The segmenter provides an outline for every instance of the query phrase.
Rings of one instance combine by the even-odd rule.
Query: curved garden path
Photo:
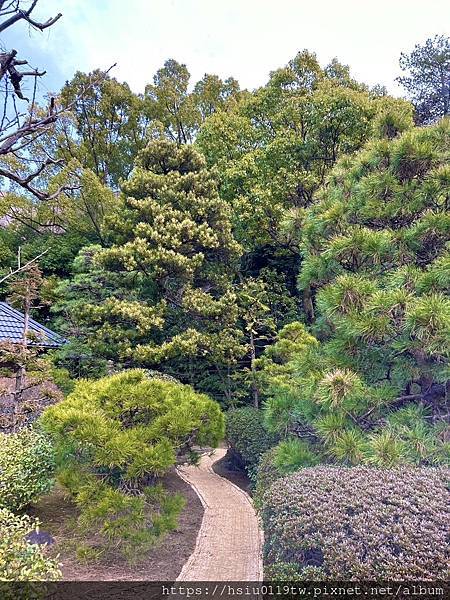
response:
[[[262,563],[262,535],[257,517],[250,498],[245,492],[226,479],[213,472],[212,465],[226,454],[226,448],[218,448],[210,454],[204,454],[201,458],[198,466],[182,466],[177,469],[179,476],[193,488],[199,497],[205,509],[201,527],[198,534],[194,551],[183,567],[176,581],[261,581],[263,576]]]

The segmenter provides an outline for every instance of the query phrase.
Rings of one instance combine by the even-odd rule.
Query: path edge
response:
[[[212,469],[212,465],[220,460],[224,456],[218,456],[216,451],[223,448],[217,448],[210,452],[204,452],[203,455],[208,455],[213,459],[210,465],[206,469],[213,474],[223,479],[237,490],[251,506],[255,514],[258,524],[259,535],[258,554],[258,568],[259,576],[258,581],[263,581],[263,555],[264,535],[260,517],[255,508],[252,500],[248,493],[243,490],[238,486],[226,478],[218,474]],[[176,472],[179,477],[192,488],[197,495],[204,509],[201,525],[197,534],[195,545],[193,551],[183,566],[178,576],[175,581],[184,581],[183,575],[189,568],[194,558],[194,555],[198,547],[201,536],[205,523],[205,516],[208,506],[200,491],[195,484],[193,484],[184,476],[179,467],[176,467]],[[216,455],[214,460],[214,455]]]

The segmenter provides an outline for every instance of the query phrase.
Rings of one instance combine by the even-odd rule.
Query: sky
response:
[[[35,66],[47,69],[48,76],[40,82],[42,92],[55,92],[78,70],[88,72],[96,68],[105,69],[117,62],[112,74],[121,81],[127,81],[134,91],[140,92],[169,57],[187,65],[194,83],[206,73],[215,73],[223,78],[234,76],[244,88],[251,89],[265,84],[271,71],[284,65],[301,50],[306,48],[317,53],[320,63],[325,65],[334,57],[349,65],[355,78],[370,85],[383,84],[392,94],[401,95],[401,88],[394,82],[399,73],[398,58],[402,51],[410,51],[416,43],[422,43],[430,36],[450,33],[450,2],[441,0],[149,0],[40,0],[34,15],[43,21],[61,11],[64,15],[54,26],[41,33],[20,22],[0,35],[3,47],[15,48]]]

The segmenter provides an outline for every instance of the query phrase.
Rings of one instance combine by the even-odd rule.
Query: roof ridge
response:
[[[64,337],[36,321],[33,318],[29,317],[29,328],[36,333],[40,333],[44,340],[42,341],[48,341],[53,342],[57,345],[63,344],[66,341]],[[15,309],[6,302],[0,300],[0,315],[1,313],[15,320],[19,324],[23,324],[25,317],[23,313]]]

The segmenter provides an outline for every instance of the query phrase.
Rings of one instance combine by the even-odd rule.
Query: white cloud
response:
[[[325,63],[335,56],[349,65],[357,78],[370,84],[383,83],[392,91],[397,91],[394,81],[398,73],[398,54],[436,33],[445,33],[442,26],[450,21],[450,4],[443,0],[381,0],[373,1],[351,0],[307,0],[42,0],[39,8],[44,17],[62,11],[63,19],[46,35],[33,34],[33,44],[41,56],[51,55],[64,79],[69,79],[76,69],[86,71],[119,63],[113,73],[118,79],[128,81],[134,90],[141,91],[157,69],[170,57],[186,63],[196,81],[206,72],[236,77],[243,87],[251,88],[264,84],[270,71],[283,65],[301,49],[306,48],[316,51],[321,62]]]

